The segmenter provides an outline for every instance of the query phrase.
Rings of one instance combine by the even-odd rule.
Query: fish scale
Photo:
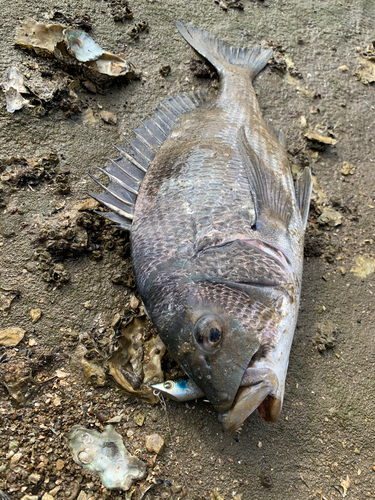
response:
[[[294,187],[284,143],[263,119],[251,82],[271,57],[272,51],[232,47],[210,34],[192,26],[176,22],[176,26],[187,42],[218,69],[221,87],[217,95],[194,92],[167,99],[158,108],[151,119],[145,120],[133,137],[127,137],[128,146],[118,148],[121,156],[100,170],[109,177],[109,187],[98,181],[105,193],[92,195],[112,210],[102,214],[131,232],[132,263],[138,288],[148,314],[169,351],[190,378],[188,385],[190,396],[204,393],[218,412],[225,429],[236,430],[255,409],[269,423],[279,419],[284,396],[286,374],[298,311],[303,263],[303,243],[312,187],[310,170],[306,169]],[[167,394],[166,386],[157,388]]]

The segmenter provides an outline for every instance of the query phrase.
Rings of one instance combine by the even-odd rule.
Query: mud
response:
[[[375,498],[373,437],[375,433],[374,372],[374,265],[368,265],[362,274],[355,271],[359,261],[374,262],[375,160],[373,123],[375,104],[374,87],[354,77],[361,55],[373,40],[374,2],[365,0],[339,1],[329,0],[242,1],[245,10],[221,8],[214,0],[143,0],[128,2],[134,18],[115,22],[111,2],[62,0],[58,5],[49,0],[42,3],[34,1],[2,3],[3,22],[0,27],[1,75],[13,64],[29,77],[44,61],[12,46],[20,15],[47,23],[57,10],[68,19],[89,19],[93,37],[102,47],[131,61],[142,71],[142,78],[92,94],[73,82],[74,91],[92,116],[89,121],[76,114],[39,116],[32,108],[8,114],[3,95],[0,104],[0,157],[38,160],[57,154],[62,172],[69,172],[69,190],[57,190],[55,178],[5,185],[0,218],[0,291],[5,300],[16,290],[17,296],[0,318],[1,328],[20,327],[27,333],[17,348],[0,348],[1,377],[21,374],[17,391],[21,404],[0,383],[0,489],[14,499],[51,492],[53,498],[96,498],[127,498],[125,492],[105,491],[97,477],[74,464],[63,435],[75,424],[102,430],[105,420],[124,414],[117,428],[129,450],[148,464],[147,478],[136,486],[133,499],[159,478],[177,498],[206,499],[242,495],[243,500],[296,500],[341,498],[347,488],[347,499]],[[46,253],[46,240],[41,239],[40,224],[54,222],[56,214],[88,199],[87,192],[97,189],[85,172],[96,174],[95,167],[105,165],[107,156],[117,156],[112,144],[122,143],[121,135],[140,125],[140,119],[147,119],[162,99],[186,90],[217,87],[217,79],[196,77],[189,68],[189,62],[198,58],[174,29],[173,19],[194,24],[237,46],[280,46],[290,58],[264,70],[254,83],[265,118],[285,135],[292,164],[309,164],[325,197],[316,194],[309,222],[300,315],[290,358],[285,400],[279,423],[267,425],[254,413],[237,436],[225,435],[211,406],[202,400],[196,403],[182,404],[167,402],[167,416],[161,404],[153,407],[123,395],[107,375],[106,386],[95,388],[84,378],[76,347],[84,344],[86,362],[106,362],[115,344],[117,330],[110,325],[118,313],[124,322],[143,313],[132,279],[126,235],[118,234],[89,210],[83,211],[82,222],[90,227],[85,251],[75,251],[69,239],[57,238],[47,260],[48,271],[62,265],[68,278],[59,285],[43,280],[39,262],[32,258],[39,247]],[[304,123],[325,137],[330,130],[338,141],[316,151],[308,147]],[[321,353],[316,347],[317,325],[336,325],[334,341]],[[145,435],[158,432],[167,441],[164,453],[156,458],[146,452]],[[317,222],[325,205],[341,213],[342,223],[334,227]],[[105,124],[98,115],[103,109],[117,116],[117,126]],[[40,307],[42,317],[33,325],[29,311]],[[353,174],[342,175],[343,162],[356,166]],[[140,427],[133,418],[140,413],[146,418]],[[160,66],[171,66],[167,77],[160,74]],[[175,369],[168,359],[165,367],[171,374]],[[68,371],[68,376],[55,375],[57,369]]]

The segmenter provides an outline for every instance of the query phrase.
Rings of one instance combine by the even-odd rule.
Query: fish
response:
[[[209,33],[193,26],[176,21],[175,26],[189,45],[215,67],[219,75],[220,87],[216,95],[195,91],[168,98],[157,108],[152,118],[147,120],[128,137],[126,146],[117,146],[120,155],[101,171],[110,179],[108,187],[94,177],[105,192],[89,194],[111,210],[100,214],[131,232],[132,265],[138,289],[148,315],[173,358],[178,362],[188,377],[213,405],[225,430],[238,430],[255,409],[266,422],[277,423],[283,404],[287,369],[298,313],[302,279],[304,236],[307,223],[312,187],[311,170],[306,167],[294,186],[283,135],[271,129],[263,118],[252,81],[272,57],[272,50],[231,46]]]

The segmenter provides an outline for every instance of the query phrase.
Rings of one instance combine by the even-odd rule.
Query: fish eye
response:
[[[211,350],[219,345],[221,341],[223,333],[223,327],[222,323],[220,319],[214,316],[204,316],[197,321],[194,328],[194,336],[197,343],[205,349]]]

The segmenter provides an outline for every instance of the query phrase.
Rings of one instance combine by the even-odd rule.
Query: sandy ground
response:
[[[142,78],[127,85],[115,85],[102,93],[90,94],[75,81],[72,87],[83,104],[83,113],[69,118],[56,109],[41,117],[35,107],[9,114],[1,97],[0,158],[42,159],[55,152],[60,162],[59,169],[34,180],[17,183],[12,176],[24,168],[17,162],[2,163],[2,210],[0,221],[0,287],[2,306],[1,328],[20,327],[27,332],[17,348],[0,347],[0,489],[13,499],[50,493],[53,498],[130,498],[123,492],[105,490],[97,477],[74,463],[63,436],[76,423],[101,430],[106,419],[124,414],[116,428],[131,451],[148,464],[147,478],[135,485],[134,499],[156,478],[168,482],[165,491],[155,489],[155,498],[169,498],[173,491],[174,498],[209,498],[216,488],[226,500],[241,493],[243,500],[296,499],[375,498],[374,411],[374,265],[374,87],[361,83],[354,75],[361,54],[373,40],[374,3],[370,1],[307,0],[259,1],[243,0],[244,10],[222,8],[212,0],[130,1],[135,19],[116,24],[108,2],[89,1],[33,2],[2,2],[3,21],[0,27],[1,74],[12,64],[30,77],[44,61],[13,46],[15,30],[22,18],[31,17],[45,23],[57,10],[69,16],[86,13],[92,18],[92,36],[103,47],[132,61],[142,72]],[[255,414],[248,419],[239,435],[225,435],[213,409],[204,401],[186,404],[167,402],[167,411],[123,395],[105,373],[93,376],[96,387],[86,381],[77,357],[77,345],[83,344],[104,363],[114,341],[113,319],[117,313],[124,319],[140,312],[131,282],[125,235],[113,231],[89,211],[89,241],[80,250],[52,245],[48,262],[33,258],[38,247],[45,251],[52,237],[44,232],[58,231],[69,208],[88,199],[86,192],[95,189],[86,172],[105,164],[116,143],[122,144],[121,134],[138,126],[165,97],[195,88],[216,87],[216,80],[196,78],[186,64],[196,56],[173,26],[173,19],[194,24],[237,46],[258,46],[262,43],[278,47],[279,61],[264,70],[255,83],[264,117],[285,134],[294,169],[309,163],[325,197],[315,195],[309,222],[301,308],[290,360],[283,411],[279,423],[269,426]],[[309,127],[338,140],[336,144],[316,153],[303,138]],[[168,446],[157,460],[145,448],[145,436],[155,431],[165,438]],[[326,206],[342,215],[341,224],[333,227],[317,223]],[[41,277],[61,262],[66,283],[46,282]],[[134,41],[127,32],[139,21],[148,21],[149,28]],[[117,115],[117,125],[105,124],[98,114],[102,109]],[[18,405],[4,386],[19,383]],[[354,174],[342,175],[341,169],[345,161],[355,166]],[[41,309],[42,317],[33,325],[30,317],[31,309]],[[172,67],[166,78],[158,70],[163,64]],[[70,193],[62,194],[59,182],[70,186]],[[138,425],[133,417],[145,415],[144,425]],[[285,68],[285,53],[296,68]],[[29,374],[42,383],[30,384]],[[87,120],[89,107],[96,120]],[[56,370],[63,368],[67,374],[56,376]],[[121,271],[123,282],[113,278]],[[324,338],[316,339],[321,328]]]

